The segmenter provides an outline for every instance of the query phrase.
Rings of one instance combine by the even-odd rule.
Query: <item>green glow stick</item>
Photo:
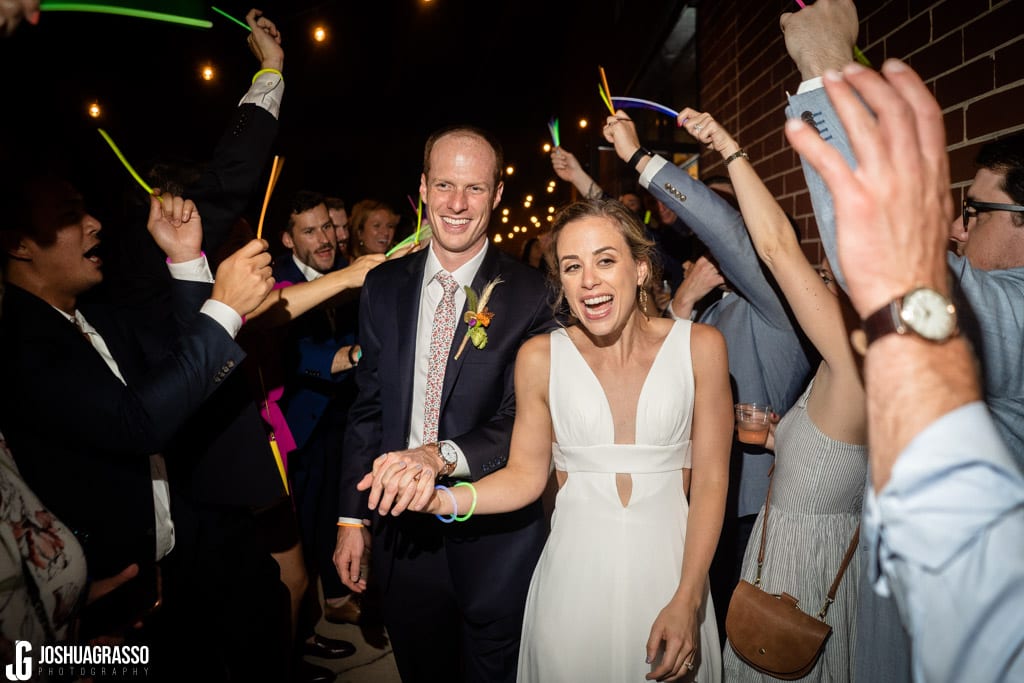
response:
[[[110,5],[67,2],[42,2],[38,8],[43,11],[57,11],[86,12],[118,15],[174,23],[201,28],[212,28],[212,21],[164,13]]]
[[[610,100],[601,84],[598,84],[599,94],[602,100],[605,104],[613,117],[615,115],[615,111]]]
[[[869,68],[873,68],[869,60],[859,48],[854,44],[854,53],[855,59],[863,65]]]
[[[221,15],[231,21],[241,26],[247,30],[251,32],[251,28],[244,22],[232,16],[220,9],[214,6],[211,6],[211,9],[215,12]]]
[[[411,244],[413,244],[416,239],[416,233],[413,233],[392,247],[385,255],[386,258],[390,258],[394,253]],[[428,239],[432,236],[432,230],[429,225],[422,229],[420,237],[420,241]]]
[[[149,195],[154,195],[153,190],[134,169],[105,130],[99,127],[98,131],[111,148],[120,161],[132,176],[142,187]]]
[[[417,209],[417,225],[416,227],[414,243],[418,245],[420,241],[420,236],[422,224],[422,195],[418,196]]]

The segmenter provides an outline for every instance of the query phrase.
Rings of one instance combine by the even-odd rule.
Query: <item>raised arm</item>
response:
[[[641,157],[635,164],[635,170],[640,173],[640,182],[655,197],[667,205],[700,239],[708,248],[717,261],[719,269],[731,286],[753,305],[756,312],[773,326],[779,328],[790,327],[789,316],[776,291],[766,278],[744,227],[742,215],[713,191],[681,169],[658,155]],[[634,125],[625,112],[621,111],[613,117],[608,117],[604,131],[605,138],[614,144],[619,158],[628,163],[641,148]]]
[[[248,324],[253,324],[255,320],[259,320],[258,326],[268,328],[283,325],[344,292],[361,287],[368,272],[386,259],[382,254],[367,254],[356,259],[346,268],[331,272],[316,280],[292,284],[275,290],[265,299],[263,303],[248,316]]]
[[[584,198],[593,199],[601,198],[606,196],[605,192],[590,175],[585,172],[576,157],[570,152],[561,147],[556,147],[551,154],[552,167],[558,177],[573,184]]]
[[[861,392],[857,370],[847,336],[839,300],[829,289],[815,268],[808,260],[785,213],[763,183],[739,145],[723,127],[708,114],[687,108],[679,114],[688,120],[686,125],[698,140],[709,145],[722,156],[736,192],[745,224],[758,255],[774,276],[804,332],[832,371],[857,385],[840,387],[842,391]]]

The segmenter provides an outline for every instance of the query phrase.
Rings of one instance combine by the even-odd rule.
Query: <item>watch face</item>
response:
[[[906,326],[923,338],[934,341],[943,341],[950,337],[956,329],[956,320],[955,307],[946,297],[933,290],[925,288],[920,288],[910,292],[903,299],[900,317]]]
[[[458,458],[457,452],[455,450],[450,444],[443,442],[439,444],[439,452],[442,459],[449,464],[453,464],[457,462]]]

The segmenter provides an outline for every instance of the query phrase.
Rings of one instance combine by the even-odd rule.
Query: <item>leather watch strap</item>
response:
[[[871,345],[875,340],[892,333],[905,334],[906,328],[900,317],[901,299],[895,299],[867,317],[862,322],[862,327],[865,333],[867,346]]]

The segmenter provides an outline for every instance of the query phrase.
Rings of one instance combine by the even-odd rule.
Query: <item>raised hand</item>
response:
[[[369,508],[383,515],[390,514],[395,517],[406,510],[423,511],[428,506],[434,493],[434,486],[441,461],[437,451],[437,446],[432,444],[402,451],[386,453],[375,459],[372,472],[368,473],[357,485],[358,491],[370,490]]]
[[[167,193],[160,195],[158,190],[150,199],[150,212],[146,227],[158,245],[173,264],[193,260],[200,257],[203,234],[200,215],[193,201]]]
[[[686,128],[696,140],[708,145],[713,149],[721,154],[723,158],[727,158],[740,149],[739,145],[719,123],[709,114],[705,112],[700,112],[690,108],[685,108],[680,112],[677,120],[679,125]]]
[[[839,260],[848,285],[850,298],[862,319],[917,286],[930,286],[941,292],[948,292],[945,256],[949,218],[953,213],[943,117],[937,102],[919,76],[899,60],[887,60],[880,74],[852,62],[840,72],[826,71],[824,85],[847,131],[858,165],[852,170],[836,149],[825,142],[815,130],[797,118],[786,123],[786,134],[793,146],[822,176],[834,199]]]
[[[270,265],[272,259],[267,251],[268,244],[265,240],[254,239],[223,261],[217,270],[211,298],[220,301],[234,309],[241,316],[245,316],[258,306],[272,289],[274,282]]]
[[[252,30],[248,38],[249,48],[260,62],[261,68],[281,70],[283,66],[284,53],[281,47],[281,36],[274,23],[263,16],[261,11],[257,9],[251,9],[246,16],[246,22]]]

